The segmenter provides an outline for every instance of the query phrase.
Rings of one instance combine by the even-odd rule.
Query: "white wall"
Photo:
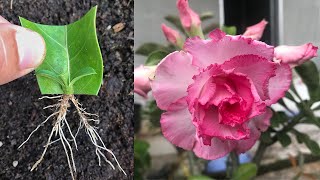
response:
[[[299,45],[307,42],[311,42],[320,47],[320,0],[283,0],[283,36],[281,37],[279,43],[287,45]],[[317,64],[320,68],[320,58],[317,57],[313,59]]]
[[[165,15],[178,15],[178,12],[176,8],[176,0],[134,0],[134,30],[135,34],[134,37],[135,45],[135,49],[144,43],[149,42],[166,43],[166,40],[162,33],[161,26],[162,23],[165,23],[171,27],[174,27],[164,20]],[[211,19],[209,23],[219,23],[219,0],[189,0],[190,5],[198,14],[209,11],[214,13],[215,17]],[[135,67],[145,62],[146,57],[138,55],[135,55],[134,59],[134,63]],[[140,96],[135,94],[135,102],[144,104],[145,102]]]
[[[171,27],[173,27],[168,23],[164,20],[164,16],[171,14],[179,15],[176,7],[176,0],[135,0],[134,11],[134,23],[135,39],[134,37],[135,45],[135,49],[145,42],[151,42],[166,43],[166,40],[163,35],[161,29],[161,24],[165,23]],[[216,17],[209,21],[218,23],[219,17],[219,0],[189,0],[190,5],[196,12],[200,13],[209,11],[214,12],[215,16]],[[135,67],[145,62],[145,58],[137,55],[135,55]]]

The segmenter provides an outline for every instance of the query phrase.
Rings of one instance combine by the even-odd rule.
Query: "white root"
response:
[[[83,124],[84,128],[85,128],[87,133],[91,140],[91,141],[96,148],[96,153],[98,157],[99,161],[99,165],[101,164],[99,154],[103,157],[106,162],[114,169],[114,167],[112,164],[105,156],[101,151],[101,150],[105,150],[106,151],[112,155],[117,164],[119,169],[126,175],[125,171],[122,168],[113,152],[111,150],[107,149],[104,143],[94,127],[93,127],[87,122],[92,121],[99,121],[97,120],[96,120],[88,118],[88,116],[94,116],[98,117],[98,116],[87,112],[83,109],[81,104],[73,97],[72,96],[71,100],[76,108],[80,117],[80,119]],[[98,143],[99,142],[101,143],[103,147],[99,146]]]
[[[98,158],[98,163],[101,167],[101,157],[114,169],[115,169],[114,165],[107,158],[102,151],[106,151],[111,154],[113,158],[116,162],[119,169],[126,175],[125,171],[121,167],[117,159],[111,150],[107,149],[104,143],[95,128],[88,123],[92,121],[99,124],[99,120],[91,117],[98,117],[98,115],[89,113],[85,111],[81,104],[77,101],[73,95],[63,95],[51,97],[45,96],[38,99],[55,99],[60,98],[59,103],[45,107],[44,109],[51,108],[56,108],[56,112],[52,114],[32,131],[28,137],[18,148],[21,148],[31,137],[34,133],[50,119],[55,116],[56,116],[52,129],[47,142],[45,146],[42,154],[38,161],[32,166],[31,171],[33,171],[42,161],[47,151],[49,146],[59,141],[62,143],[67,159],[68,164],[72,178],[74,180],[76,179],[75,175],[76,169],[72,147],[69,142],[73,141],[76,150],[78,150],[76,139],[80,129],[84,128],[90,139],[92,143],[96,148],[95,153]],[[69,101],[71,101],[76,108],[77,112],[80,117],[80,121],[79,126],[75,135],[74,136],[66,118],[67,111],[69,106],[70,106]],[[67,130],[71,137],[71,139],[66,138],[63,129],[65,124],[67,129]],[[58,138],[52,141],[53,134]]]

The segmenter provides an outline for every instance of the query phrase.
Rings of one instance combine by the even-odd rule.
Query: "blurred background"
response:
[[[236,26],[236,34],[242,34],[246,29],[246,27],[253,25],[265,19],[269,22],[261,40],[268,44],[276,46],[281,45],[299,45],[310,42],[317,46],[320,46],[320,0],[314,0],[303,1],[299,0],[202,0],[189,0],[190,7],[200,14],[207,12],[213,13],[213,17],[203,23],[203,27],[214,24],[218,27],[227,26]],[[176,177],[174,174],[184,174],[183,166],[177,171],[176,162],[181,160],[179,149],[169,143],[162,135],[159,126],[158,118],[145,119],[147,118],[143,115],[151,112],[141,112],[142,108],[150,109],[149,101],[135,94],[135,121],[136,137],[142,139],[148,143],[148,152],[150,156],[150,166],[146,168],[147,179],[166,179]],[[175,0],[135,0],[135,24],[134,28],[135,32],[135,49],[147,42],[156,42],[162,44],[168,43],[161,30],[161,23],[170,24],[163,18],[167,15],[178,15]],[[305,153],[310,154],[309,149],[304,146],[294,141],[287,148],[283,148],[280,143],[276,143],[267,149],[267,152],[262,161],[262,165],[265,165],[265,170],[255,179],[265,179],[269,178],[284,179],[291,179],[295,177],[297,173],[294,164],[299,154]],[[202,160],[202,166],[192,169],[195,171],[200,171],[205,174],[217,174],[224,170],[225,159],[213,162]],[[320,164],[317,157],[307,158],[303,161],[307,163],[304,165],[305,173],[312,173],[320,171]],[[314,140],[320,140],[320,134],[318,129],[312,125],[298,125],[297,129],[307,132]],[[305,86],[296,79],[297,89],[301,97],[305,99],[309,98]],[[241,161],[246,162],[250,161],[257,147],[255,145],[249,152],[241,157]],[[134,65],[137,67],[146,61],[146,57],[135,53],[135,60]],[[297,107],[292,103],[288,102],[288,106],[294,111],[298,111]],[[313,59],[319,69],[320,65],[319,58]],[[161,112],[152,112],[155,117],[159,116]],[[276,105],[272,108],[278,109],[282,109]],[[313,179],[309,177],[303,177],[306,179]],[[151,92],[148,96],[152,99]]]

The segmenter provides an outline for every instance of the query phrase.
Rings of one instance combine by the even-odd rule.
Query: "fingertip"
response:
[[[27,69],[34,68],[38,67],[43,61],[45,57],[45,51],[46,53],[45,46],[45,42],[41,35],[37,33],[23,28],[16,31],[16,40],[18,52],[19,60],[19,66],[21,70]]]

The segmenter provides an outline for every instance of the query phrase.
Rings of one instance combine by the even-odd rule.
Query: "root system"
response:
[[[69,168],[72,179],[76,179],[75,175],[76,171],[76,166],[74,161],[73,148],[71,144],[74,144],[75,149],[77,150],[77,143],[76,138],[80,130],[84,128],[91,141],[95,148],[95,153],[98,158],[99,167],[101,164],[101,159],[108,163],[114,170],[115,168],[111,161],[105,156],[104,152],[111,154],[119,169],[126,175],[125,171],[123,170],[112,151],[107,148],[98,133],[95,127],[90,125],[90,122],[97,123],[99,122],[97,114],[92,114],[87,112],[73,95],[63,95],[51,97],[45,96],[39,99],[59,99],[57,103],[46,107],[44,109],[50,108],[54,108],[56,110],[49,116],[31,132],[27,139],[19,146],[19,148],[23,146],[40,127],[50,120],[54,118],[53,127],[50,134],[47,142],[45,146],[42,154],[38,161],[32,166],[31,171],[33,171],[42,161],[50,145],[60,141],[63,146],[66,155]],[[79,116],[80,121],[79,126],[77,132],[73,134],[66,117],[69,108],[71,104],[74,105]],[[66,138],[66,133],[70,134],[71,139]],[[58,138],[56,140],[52,140],[54,136]],[[65,128],[67,132],[64,130]]]

